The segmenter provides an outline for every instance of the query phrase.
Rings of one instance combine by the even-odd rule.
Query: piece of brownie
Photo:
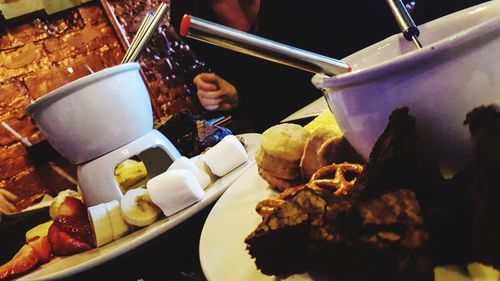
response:
[[[500,105],[490,105],[478,107],[468,113],[464,123],[468,125],[470,130],[473,144],[470,171],[473,177],[472,194],[473,207],[472,234],[472,256],[473,260],[494,266],[496,269],[500,269],[500,225],[498,222],[498,216],[500,213],[500,205],[498,201],[500,198],[500,183],[499,179],[500,167]]]
[[[320,273],[332,280],[433,280],[432,267],[429,260],[427,241],[428,235],[424,228],[419,206],[413,191],[406,189],[401,189],[395,192],[384,194],[366,201],[358,201],[349,211],[338,213],[333,221],[329,220],[323,228],[325,235],[337,237],[333,242],[325,239],[312,239],[310,245],[309,269],[316,274]]]
[[[307,253],[307,245],[310,229],[309,216],[307,212],[291,202],[285,202],[274,211],[270,216],[266,217],[260,225],[245,240],[249,254],[255,259],[255,263],[262,273],[267,275],[286,276],[297,273],[301,273],[306,271]]]
[[[389,280],[429,280],[433,279],[432,268],[428,260],[427,233],[423,228],[423,221],[420,215],[420,210],[413,191],[403,189],[365,201],[356,202],[346,197],[333,196],[330,192],[322,192],[305,188],[290,197],[264,220],[253,233],[246,238],[247,248],[261,272],[268,275],[285,276],[306,271],[334,280]]]
[[[409,114],[409,109],[406,107],[394,110],[390,115],[388,124],[381,136],[377,140],[370,154],[369,160],[365,168],[363,175],[359,178],[358,182],[365,190],[362,195],[362,199],[391,191],[397,190],[402,187],[408,188],[415,191],[418,200],[424,210],[435,198],[438,188],[443,185],[444,180],[435,161],[426,145],[418,135],[414,117]]]

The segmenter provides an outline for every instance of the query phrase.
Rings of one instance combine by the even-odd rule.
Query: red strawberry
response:
[[[54,224],[58,224],[59,227],[66,233],[73,238],[77,240],[88,244],[93,246],[94,242],[92,228],[90,224],[90,220],[86,217],[60,217],[54,220]]]
[[[82,217],[87,215],[87,209],[83,202],[80,200],[76,198],[69,196],[65,198],[63,202],[60,206],[58,210],[58,217],[66,216],[67,217]]]
[[[29,244],[25,244],[16,254],[10,261],[0,267],[0,279],[9,278],[22,274],[29,271],[34,268],[37,264],[39,259],[37,254],[35,250]]]
[[[29,246],[30,245],[34,250],[38,256],[40,264],[41,263],[43,263],[48,262],[51,258],[52,254],[51,247],[49,240],[47,236],[42,237],[38,237],[38,236],[27,242]]]
[[[91,229],[88,220],[75,218],[63,217],[58,217],[50,227],[48,232],[48,236],[52,249],[53,254],[63,256],[70,255],[88,250],[93,248]]]

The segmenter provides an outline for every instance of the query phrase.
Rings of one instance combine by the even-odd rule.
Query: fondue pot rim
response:
[[[113,75],[130,70],[139,69],[140,67],[139,63],[133,62],[131,63],[121,64],[110,67],[80,78],[62,86],[37,99],[32,101],[26,108],[26,110],[30,115],[34,113],[43,106],[47,104],[61,99],[72,93],[76,90],[83,87],[87,86],[95,82]]]
[[[379,77],[390,75],[395,72],[399,72],[404,69],[413,68],[420,63],[432,61],[432,58],[444,52],[448,52],[452,50],[460,47],[474,39],[491,33],[496,30],[500,29],[500,18],[494,18],[466,29],[430,44],[424,45],[422,49],[408,52],[395,57],[358,70],[354,67],[354,71],[330,77],[323,74],[316,74],[312,81],[315,86],[319,89],[323,89],[340,88],[370,81]],[[376,44],[379,45],[390,38],[397,37],[403,38],[401,34],[396,34]],[[350,58],[358,53],[355,53],[343,59],[351,65]],[[359,50],[360,52],[367,49]]]

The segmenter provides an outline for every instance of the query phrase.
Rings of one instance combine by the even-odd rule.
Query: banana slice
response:
[[[91,223],[93,230],[94,237],[97,247],[99,247],[113,241],[113,230],[111,220],[108,214],[105,204],[103,203],[96,205],[88,208],[88,212]]]
[[[128,191],[124,194],[121,200],[121,212],[122,216],[127,223],[140,227],[150,225],[156,221],[161,211],[151,200],[149,195],[146,189],[142,188],[136,188]]]
[[[123,218],[121,214],[121,209],[120,204],[117,200],[113,200],[104,204],[111,223],[113,235],[113,239],[116,240],[122,237],[128,233],[130,229],[129,225],[126,222]]]
[[[51,225],[52,225],[53,221],[51,220],[44,223],[38,225],[27,231],[25,235],[26,241],[27,242],[34,238],[38,236],[39,237],[47,236],[48,230]]]
[[[144,163],[130,159],[127,159],[118,165],[115,170],[115,178],[119,185],[123,193],[132,188],[147,178],[147,171]]]

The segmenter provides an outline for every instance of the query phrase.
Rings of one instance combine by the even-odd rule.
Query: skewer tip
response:
[[[181,36],[186,36],[188,35],[191,18],[191,16],[187,14],[185,14],[182,19],[181,22],[180,26],[180,30],[179,31]]]

